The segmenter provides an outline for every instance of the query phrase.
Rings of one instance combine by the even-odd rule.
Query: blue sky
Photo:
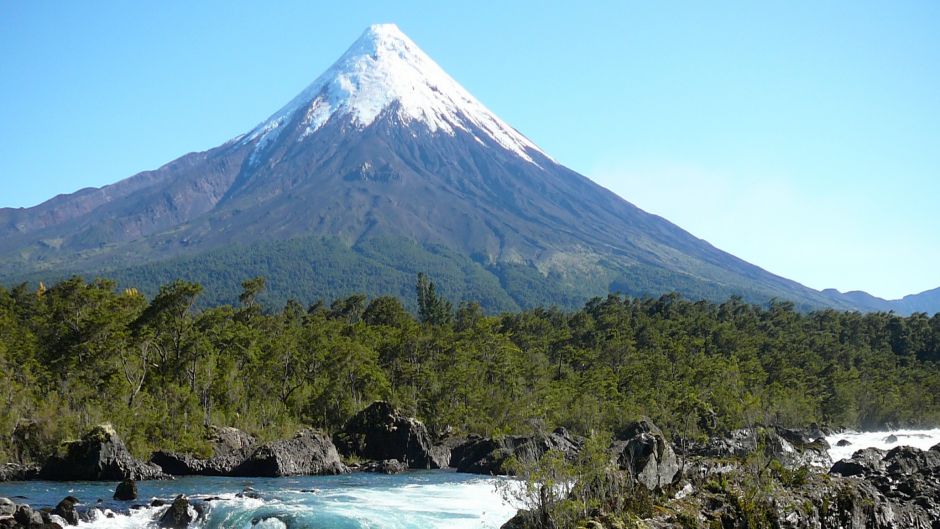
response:
[[[645,209],[661,215],[719,247],[771,271],[816,288],[862,289],[889,298],[940,286],[940,18],[940,2],[596,2],[574,8],[573,2],[329,2],[23,2],[4,2],[0,14],[0,206],[28,206],[83,187],[105,185],[194,151],[214,147],[260,122],[322,73],[371,22],[394,22],[481,101],[559,160]]]

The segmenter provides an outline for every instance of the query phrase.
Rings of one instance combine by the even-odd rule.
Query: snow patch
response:
[[[454,135],[457,129],[473,134],[472,128],[481,131],[502,147],[533,163],[529,150],[548,156],[527,138],[498,118],[445,72],[394,24],[377,24],[369,27],[336,63],[284,107],[244,137],[243,144],[261,138],[252,155],[252,160],[278,135],[282,126],[292,121],[298,112],[303,112],[301,141],[322,127],[334,116],[349,116],[355,126],[361,129],[368,126],[384,111],[397,102],[396,115],[404,123],[421,122],[431,131]]]

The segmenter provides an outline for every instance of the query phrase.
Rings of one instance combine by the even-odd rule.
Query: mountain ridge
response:
[[[248,132],[208,151],[187,154],[153,171],[145,171],[111,185],[56,197],[30,209],[0,209],[0,279],[7,281],[68,270],[83,273],[117,272],[181,259],[213,259],[235,245],[246,252],[276,241],[337,241],[362,259],[372,241],[409,240],[418,245],[412,256],[419,261],[433,255],[438,245],[455,253],[450,271],[466,269],[466,258],[492,277],[480,285],[498,281],[511,299],[516,280],[551,293],[541,300],[576,305],[588,297],[617,289],[637,295],[654,295],[673,290],[692,296],[744,295],[750,300],[790,299],[800,306],[851,309],[867,306],[857,297],[816,291],[728,254],[658,216],[646,212],[553,159],[477,101],[392,24],[369,27],[339,60],[289,103]],[[301,251],[282,253],[285,268],[309,266]],[[398,271],[409,269],[408,263],[381,263]],[[331,269],[328,258],[316,266]],[[593,284],[591,293],[579,286]]]

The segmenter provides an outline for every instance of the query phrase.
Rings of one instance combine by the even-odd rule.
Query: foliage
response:
[[[891,425],[936,425],[940,418],[940,316],[822,311],[803,313],[787,302],[757,307],[734,297],[720,304],[688,301],[674,294],[653,299],[611,296],[592,299],[576,312],[543,307],[492,316],[471,300],[453,306],[428,278],[412,278],[411,300],[387,296],[370,299],[359,293],[308,306],[289,300],[277,310],[265,309],[266,282],[259,277],[245,282],[237,304],[200,308],[201,285],[185,281],[167,282],[149,300],[135,289],[120,289],[114,281],[71,278],[46,288],[0,287],[0,459],[39,460],[60,442],[103,422],[111,422],[139,456],[157,448],[205,452],[204,431],[209,424],[236,426],[267,440],[283,436],[306,424],[336,431],[349,416],[376,399],[385,399],[425,421],[433,432],[496,433],[525,431],[533,418],[578,432],[617,431],[629,419],[645,414],[667,430],[690,438],[715,430],[759,424],[797,426],[815,422],[860,429]],[[421,318],[407,309],[424,306]],[[782,480],[800,480],[799,475],[780,475]]]

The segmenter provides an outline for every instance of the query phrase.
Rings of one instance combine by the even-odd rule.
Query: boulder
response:
[[[212,447],[212,457],[204,459],[188,454],[166,451],[159,451],[152,454],[150,461],[162,468],[164,472],[174,475],[198,475],[221,476],[231,475],[234,469],[247,459],[251,454],[256,444],[255,438],[243,431],[232,427],[221,427],[211,426],[207,434],[207,439]]]
[[[54,514],[60,517],[69,525],[78,525],[79,519],[78,513],[75,506],[80,503],[78,499],[72,496],[68,496],[59,502],[52,512]]]
[[[833,465],[830,470],[830,474],[835,474],[847,477],[868,475],[877,472],[883,471],[885,466],[883,462],[885,451],[874,448],[866,448],[855,452],[851,458],[840,460]]]
[[[160,479],[167,477],[158,466],[136,460],[130,453],[111,425],[105,424],[96,427],[86,434],[80,440],[67,443],[63,446],[64,455],[51,456],[38,473],[41,479],[56,481],[113,481],[128,478],[137,480]]]
[[[191,511],[188,499],[183,495],[178,495],[167,509],[161,516],[158,521],[158,526],[162,528],[171,529],[186,529],[194,518],[194,512]]]
[[[659,490],[675,482],[679,476],[681,467],[680,461],[669,442],[665,438],[660,430],[648,420],[640,420],[632,427],[626,429],[620,433],[621,438],[612,444],[612,451],[617,462],[621,469],[628,471],[631,477],[651,491]]]
[[[499,529],[531,529],[538,526],[535,516],[532,512],[523,509],[518,511],[513,517],[502,525]]]
[[[232,475],[250,477],[276,477],[298,475],[339,474],[349,471],[341,461],[338,452],[328,436],[316,430],[307,429],[300,432],[291,439],[276,441],[262,445],[255,449],[247,459],[233,469]]]
[[[411,469],[431,469],[444,468],[448,465],[450,457],[443,446],[434,447],[426,426],[416,419],[404,416],[388,402],[379,401],[372,404],[349,419],[342,430],[334,438],[337,447],[344,455],[376,460],[395,459],[404,463]]]
[[[394,459],[389,460],[375,461],[367,462],[359,467],[359,471],[387,474],[397,474],[408,470],[407,465]]]
[[[129,479],[125,479],[117,485],[113,497],[114,500],[123,501],[130,501],[135,500],[139,497],[135,480]]]
[[[41,526],[44,522],[41,513],[35,511],[28,505],[18,505],[13,516],[14,520],[20,525],[27,528],[34,526]]]
[[[507,436],[499,438],[487,438],[472,436],[452,450],[450,465],[456,468],[458,472],[481,474],[500,475],[510,474],[513,470],[506,464],[513,457],[519,460],[528,460],[537,459],[550,450],[561,452],[569,459],[576,457],[580,450],[583,440],[572,435],[562,427],[550,433],[539,433],[529,436]]]
[[[940,452],[931,450],[925,451],[915,448],[907,446],[901,446],[892,449],[885,455],[882,461],[888,474],[896,475],[900,478],[918,473],[925,474],[932,474],[936,473],[940,478]]]
[[[839,447],[851,446],[851,442],[845,439],[841,439],[835,444]]]
[[[12,517],[16,510],[16,505],[13,501],[9,499],[4,497],[0,497],[0,517]]]

